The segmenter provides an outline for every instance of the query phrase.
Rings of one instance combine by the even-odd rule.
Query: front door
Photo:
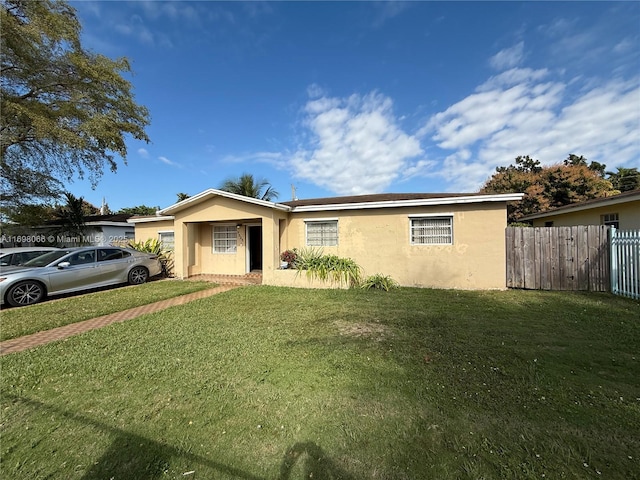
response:
[[[248,272],[259,270],[262,270],[262,226],[248,226],[248,250],[249,248],[248,257]]]

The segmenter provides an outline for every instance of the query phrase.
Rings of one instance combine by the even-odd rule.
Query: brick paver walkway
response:
[[[115,313],[33,334],[0,342],[0,355],[14,353],[45,344],[109,325],[113,323],[126,321],[148,313],[156,312],[177,305],[181,305],[199,299],[204,298],[242,286],[237,284],[227,284],[208,289],[129,309]]]

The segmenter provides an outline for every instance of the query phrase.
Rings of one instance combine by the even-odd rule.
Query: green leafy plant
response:
[[[376,274],[366,278],[361,284],[361,288],[369,290],[370,289],[378,289],[383,290],[388,292],[392,289],[395,289],[399,287],[399,284],[391,277],[387,275]]]
[[[143,252],[149,253],[157,255],[161,262],[162,263],[163,275],[168,276],[172,276],[173,266],[173,252],[165,248],[164,244],[159,240],[154,238],[150,238],[145,241],[130,241],[128,244],[128,248]]]
[[[324,255],[322,249],[317,249],[310,247],[301,250],[298,254],[295,264],[295,268],[299,271],[306,271],[307,278],[335,282],[340,284],[345,283],[350,287],[359,285],[361,277],[361,268],[355,261],[349,258],[342,258],[335,255]]]

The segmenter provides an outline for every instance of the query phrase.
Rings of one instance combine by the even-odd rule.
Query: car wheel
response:
[[[34,281],[26,281],[18,283],[9,289],[6,299],[9,304],[13,307],[31,305],[40,302],[45,296],[45,289],[43,285]]]
[[[149,274],[148,270],[144,267],[134,267],[129,273],[128,278],[128,282],[133,285],[142,284],[148,280]]]

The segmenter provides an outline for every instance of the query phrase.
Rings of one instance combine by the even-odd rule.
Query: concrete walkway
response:
[[[159,311],[173,306],[180,305],[199,299],[238,288],[243,285],[235,284],[227,284],[192,293],[129,309],[119,312],[59,327],[53,329],[0,342],[0,356],[21,351],[79,334],[115,323],[132,319],[142,315]]]

